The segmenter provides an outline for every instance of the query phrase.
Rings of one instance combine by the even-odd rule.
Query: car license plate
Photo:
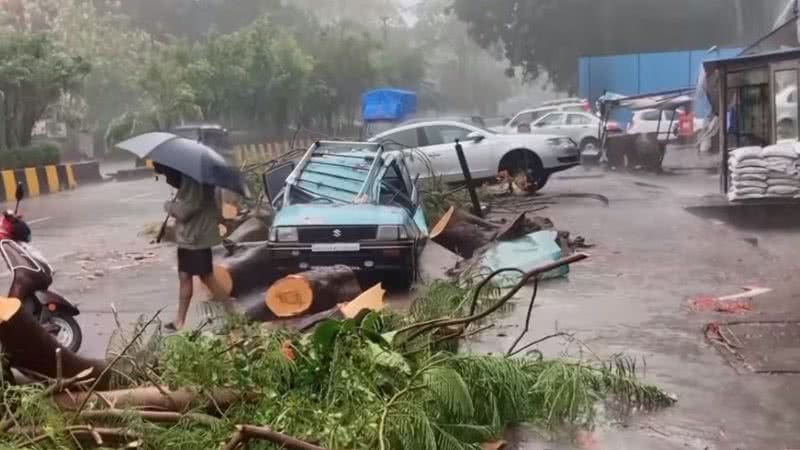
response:
[[[312,252],[356,252],[360,251],[360,243],[321,243],[319,244],[312,244]]]

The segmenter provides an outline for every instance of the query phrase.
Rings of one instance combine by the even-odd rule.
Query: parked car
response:
[[[584,157],[597,157],[600,153],[600,129],[602,121],[597,116],[588,113],[566,112],[553,112],[544,116],[531,125],[531,134],[552,134],[565,136],[577,143]],[[622,131],[616,122],[609,121],[606,128],[611,133],[618,133]]]
[[[591,105],[587,100],[577,99],[566,99],[543,103],[540,107],[521,111],[514,116],[505,126],[492,128],[494,131],[502,133],[513,134],[524,132],[528,132],[530,125],[549,113],[556,112],[591,112]]]
[[[679,128],[681,115],[685,113],[682,109],[670,110],[647,109],[635,111],[627,130],[628,134],[645,134],[658,132],[658,141],[674,141],[679,135]],[[705,122],[703,118],[692,115],[689,119],[691,122],[691,135],[696,135],[704,128]],[[693,136],[687,135],[687,139]],[[661,121],[659,126],[659,115]]]
[[[658,141],[673,140],[677,134],[678,121],[677,112],[670,110],[665,110],[661,111],[654,109],[647,109],[636,111],[635,110],[627,131],[630,134],[645,134],[658,132]],[[670,130],[670,123],[672,123],[672,127]]]
[[[457,140],[461,142],[473,179],[492,179],[504,172],[512,176],[525,175],[533,189],[542,189],[552,174],[579,165],[580,156],[576,143],[565,137],[553,135],[539,135],[523,134],[511,135],[501,134],[463,122],[447,121],[429,121],[402,126],[375,136],[371,141],[383,143],[390,149],[413,149],[412,173],[423,178],[439,176],[447,182],[456,183],[464,180],[454,145]]]
[[[440,120],[453,121],[467,123],[471,124],[475,126],[485,128],[487,124],[481,116],[443,116],[445,117],[427,118],[415,118],[404,122],[399,125],[406,125],[424,122],[427,122],[433,120]]]
[[[361,271],[377,271],[395,273],[384,278],[397,280],[399,284],[410,285],[415,279],[418,258],[427,239],[427,225],[419,200],[419,195],[406,164],[407,153],[400,151],[386,151],[382,145],[375,143],[351,142],[318,142],[311,147],[295,167],[291,163],[264,176],[264,185],[275,211],[269,234],[268,246],[276,269],[287,274],[316,267],[343,264]],[[274,186],[282,186],[277,193]]]

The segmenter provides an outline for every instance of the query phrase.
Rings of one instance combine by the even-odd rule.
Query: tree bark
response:
[[[223,265],[230,277],[231,283],[229,297],[240,298],[256,291],[265,289],[282,276],[274,270],[271,260],[269,249],[265,246],[262,246],[250,249],[241,255],[226,261]]]
[[[511,240],[520,238],[531,232],[543,229],[534,222],[527,220],[524,213],[519,215],[506,224],[496,224],[485,220],[461,210],[451,208],[434,227],[431,231],[430,236],[433,241],[466,259],[470,258],[490,243],[496,240]]]
[[[247,312],[248,316],[256,320],[265,321],[303,316],[316,314],[330,309],[341,303],[350,302],[361,294],[362,290],[352,269],[341,266],[326,267],[288,276],[277,281],[267,290],[262,303],[253,305]]]
[[[124,390],[69,393],[61,393],[54,396],[54,402],[62,411],[76,411],[89,395],[89,401],[100,405],[100,410],[111,404],[115,410],[134,409],[140,409],[177,412],[182,413],[200,407],[210,410],[218,407],[223,410],[241,398],[235,391],[220,389],[209,394],[214,401],[209,401],[209,396],[186,389],[171,391],[164,387],[145,387]]]
[[[58,374],[56,359],[55,355],[58,345],[54,338],[36,321],[34,317],[23,310],[20,301],[15,298],[0,297],[0,341],[3,351],[11,367],[23,369],[55,379]],[[106,362],[85,358],[65,349],[61,349],[61,356],[63,368],[63,376],[67,378],[73,377],[88,369],[92,369],[92,373],[86,378],[99,377],[106,366]],[[108,380],[100,380],[100,386],[104,385]]]

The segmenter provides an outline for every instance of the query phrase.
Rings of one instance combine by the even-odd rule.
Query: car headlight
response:
[[[296,242],[299,240],[297,228],[293,227],[278,227],[270,229],[269,240],[273,242]]]
[[[383,225],[378,227],[376,237],[377,240],[382,241],[390,241],[403,240],[408,239],[408,232],[404,226],[387,225]]]
[[[565,137],[554,137],[547,140],[548,144],[554,147],[564,148],[571,147],[575,147],[576,143],[569,138]]]

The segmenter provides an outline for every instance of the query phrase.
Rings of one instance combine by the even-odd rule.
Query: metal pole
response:
[[[462,146],[458,139],[456,141],[455,148],[461,168],[473,207],[473,213],[477,216],[483,218],[480,202],[474,186],[467,160],[464,154]]]

